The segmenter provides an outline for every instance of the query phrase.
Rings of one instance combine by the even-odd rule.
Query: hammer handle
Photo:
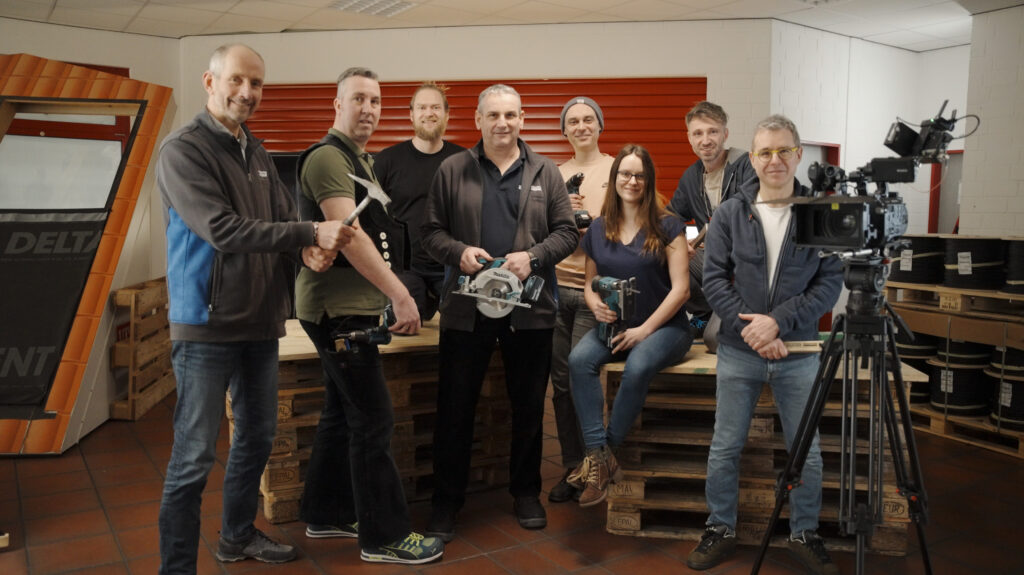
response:
[[[350,214],[343,222],[345,226],[351,226],[354,221],[360,214],[369,204],[371,200],[370,196],[368,194],[356,207]]]

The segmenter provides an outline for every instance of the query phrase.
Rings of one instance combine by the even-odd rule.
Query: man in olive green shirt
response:
[[[299,518],[307,523],[307,538],[358,537],[363,561],[421,564],[441,557],[444,547],[443,541],[413,533],[403,489],[389,446],[394,422],[391,400],[382,373],[378,347],[374,342],[348,338],[346,347],[336,352],[337,334],[373,328],[390,299],[397,320],[389,330],[405,334],[417,333],[421,324],[415,301],[390,267],[402,264],[403,231],[381,204],[373,200],[355,223],[358,229],[350,244],[342,249],[332,268],[319,275],[302,270],[296,282],[297,316],[318,350],[327,377],[325,404],[317,430],[305,482]],[[381,108],[380,88],[376,74],[366,68],[349,68],[338,80],[334,125],[323,140],[303,153],[297,166],[301,191],[299,202],[302,217],[316,220],[343,220],[352,213],[363,190],[348,174],[376,182],[370,158],[364,149],[379,120]]]

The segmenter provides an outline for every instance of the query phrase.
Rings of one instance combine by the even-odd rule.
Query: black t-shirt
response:
[[[433,154],[426,154],[416,149],[411,140],[407,140],[382,150],[374,156],[374,171],[382,188],[392,201],[388,209],[392,216],[406,224],[411,248],[410,265],[414,271],[443,273],[443,266],[435,261],[423,250],[421,242],[422,234],[420,230],[425,220],[427,195],[434,176],[441,162],[449,156],[464,150],[461,146],[444,140],[441,150]]]
[[[512,252],[518,225],[519,207],[522,185],[524,162],[524,154],[520,148],[520,155],[504,174],[500,173],[498,167],[481,153],[480,163],[483,174],[483,194],[481,214],[481,247],[494,258],[502,257]]]

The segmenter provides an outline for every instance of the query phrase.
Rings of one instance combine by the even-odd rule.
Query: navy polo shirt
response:
[[[520,153],[519,157],[504,174],[500,173],[498,167],[484,155],[482,143],[480,147],[480,163],[483,176],[483,190],[481,228],[481,247],[493,257],[502,257],[512,252],[517,228],[525,154],[521,142],[519,146]]]

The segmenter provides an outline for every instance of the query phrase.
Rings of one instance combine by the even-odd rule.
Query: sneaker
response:
[[[253,537],[245,543],[231,543],[221,537],[218,542],[216,557],[220,562],[233,562],[251,558],[267,563],[283,563],[295,559],[297,555],[294,547],[276,542],[271,539],[261,531],[257,529]]]
[[[333,538],[337,537],[348,538],[358,538],[358,522],[348,524],[344,524],[340,526],[336,526],[323,524],[308,524],[305,533],[306,537],[311,538]]]
[[[520,496],[515,498],[513,509],[520,526],[525,529],[541,529],[547,526],[546,512],[538,497],[534,496]]]
[[[432,537],[440,539],[445,543],[450,542],[454,537],[455,519],[456,515],[455,512],[446,509],[435,507],[432,511],[425,534]]]
[[[800,535],[791,534],[787,542],[787,547],[796,558],[815,574],[820,575],[839,575],[839,569],[832,561],[825,547],[823,539],[814,531],[806,530]]]
[[[574,469],[568,469],[565,473],[560,481],[549,491],[548,500],[553,503],[559,503],[574,500],[579,501],[581,490],[568,482],[568,477],[573,473]]]
[[[412,532],[403,539],[377,547],[363,548],[361,552],[361,560],[369,562],[411,564],[421,564],[436,560],[442,556],[444,551],[444,544],[442,540],[436,537],[426,537],[418,533]]]
[[[704,570],[712,568],[731,556],[735,552],[736,544],[735,532],[724,525],[708,526],[701,538],[700,542],[687,558],[686,564],[690,568],[696,570]]]

